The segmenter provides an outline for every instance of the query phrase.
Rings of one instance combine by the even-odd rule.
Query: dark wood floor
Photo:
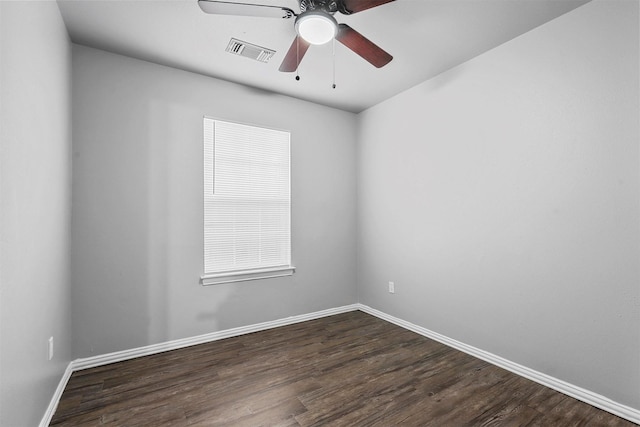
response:
[[[634,424],[426,338],[361,312],[343,314],[77,372],[70,379],[50,425],[58,426],[350,426],[630,426]]]

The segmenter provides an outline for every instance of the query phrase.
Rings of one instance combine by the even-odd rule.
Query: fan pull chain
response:
[[[298,35],[296,38],[296,54],[297,58],[296,73],[296,78],[295,76],[296,81],[299,81],[300,80],[299,71],[299,66],[300,62],[299,55],[299,41],[300,39]]]
[[[332,45],[333,53],[332,51],[333,65],[333,83],[332,88],[335,89],[336,87],[336,69],[335,50],[335,44],[336,42],[334,37],[333,39]]]

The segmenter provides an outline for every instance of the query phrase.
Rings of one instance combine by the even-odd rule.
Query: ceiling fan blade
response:
[[[310,44],[300,37],[296,36],[279,69],[279,71],[284,72],[291,72],[296,71]]]
[[[240,3],[224,1],[208,0],[198,0],[198,4],[204,13],[227,15],[250,16],[259,17],[280,18],[289,19],[296,16],[295,12],[291,9],[284,7],[244,3]]]
[[[336,39],[344,45],[376,67],[381,68],[390,62],[393,58],[392,56],[352,28],[345,24],[339,24],[338,35],[337,33]]]
[[[347,11],[351,13],[356,13],[362,11],[385,4],[396,0],[342,0],[344,6]]]

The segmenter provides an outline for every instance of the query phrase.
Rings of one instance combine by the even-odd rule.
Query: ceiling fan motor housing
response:
[[[341,0],[299,0],[301,12],[303,13],[307,11],[316,10],[321,10],[331,14],[338,12],[342,13],[347,15],[353,13],[347,9],[343,1]]]

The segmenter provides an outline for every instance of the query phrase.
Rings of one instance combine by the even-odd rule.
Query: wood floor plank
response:
[[[485,426],[630,426],[634,424],[422,336],[361,312],[351,312],[328,317],[76,372],[72,375],[52,420],[51,426],[296,426]]]

